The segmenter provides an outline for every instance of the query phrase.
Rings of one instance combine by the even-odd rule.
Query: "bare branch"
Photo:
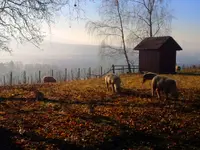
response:
[[[50,28],[50,24],[53,23],[53,20],[57,12],[61,10],[64,6],[68,5],[68,7],[72,7],[74,11],[78,9],[80,9],[79,0],[76,3],[76,8],[74,5],[75,2],[73,2],[69,0],[2,0],[0,3],[0,30],[1,34],[0,39],[0,49],[4,50],[7,45],[8,50],[8,42],[14,39],[18,42],[22,43],[25,42],[30,42],[39,48],[39,46],[42,41],[44,37],[44,33],[41,32],[41,28],[43,23],[47,23]],[[88,0],[83,0],[86,1]]]
[[[172,18],[171,13],[168,9],[168,7],[166,4],[170,2],[166,0],[129,0],[131,1],[139,8],[133,11],[133,19],[135,20],[136,26],[140,27],[138,28],[143,27],[146,31],[146,33],[144,31],[144,34],[149,33],[147,34],[150,34],[146,36],[154,36],[162,34],[163,31],[169,31],[171,27],[166,25],[169,24],[171,19]]]

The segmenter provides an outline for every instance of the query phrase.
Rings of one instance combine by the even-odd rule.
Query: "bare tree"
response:
[[[69,8],[68,11],[70,16],[75,14],[71,12],[76,12],[77,14],[81,12],[81,10],[80,0],[73,1],[69,0],[1,0],[0,5],[0,49],[6,51],[12,51],[9,47],[9,42],[13,40],[15,40],[20,43],[28,41],[38,47],[41,42],[42,42],[44,35],[41,31],[42,24],[45,22],[49,25],[53,23],[53,19],[55,16],[57,12],[58,12],[65,6]],[[86,1],[88,0],[82,0],[81,2]]]
[[[169,9],[169,0],[125,0],[127,1],[119,0],[102,0],[102,5],[99,12],[101,17],[101,21],[87,21],[86,28],[89,34],[92,34],[98,37],[102,40],[101,47],[101,55],[105,56],[109,56],[111,57],[123,54],[129,67],[130,72],[130,64],[134,64],[132,63],[136,61],[130,61],[128,57],[130,54],[134,56],[139,53],[135,52],[130,52],[131,47],[134,47],[135,45],[146,37],[150,37],[162,35],[170,34],[171,28],[171,22],[173,18],[171,11]],[[114,45],[113,41],[120,43],[122,45],[114,46]]]
[[[128,22],[127,13],[126,9],[124,9],[126,4],[126,2],[125,1],[111,0],[102,0],[102,5],[100,9],[100,11],[101,21],[88,21],[86,25],[86,28],[89,34],[96,35],[96,36],[101,38],[102,42],[101,43],[101,55],[108,56],[112,57],[117,55],[120,54],[124,55],[126,62],[128,66],[128,71],[131,72],[131,67],[130,65],[126,43],[126,34],[127,34],[126,30]],[[114,43],[112,42],[115,41]]]
[[[170,34],[171,28],[171,22],[173,18],[172,13],[173,12],[169,10],[169,0],[131,0],[129,1],[133,2],[133,10],[130,14],[132,15],[133,24],[135,25],[137,32],[137,36],[136,38],[140,37],[142,39],[145,37],[152,37],[162,35]],[[135,33],[133,36],[135,37]]]

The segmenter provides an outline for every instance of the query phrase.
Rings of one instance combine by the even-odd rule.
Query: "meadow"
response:
[[[150,85],[150,81],[147,81],[143,88],[141,85],[142,75],[138,74],[125,74],[121,76],[123,89],[121,94],[113,94],[106,89],[103,78],[73,81],[50,84],[46,84],[24,85],[8,87],[0,87],[0,147],[7,149],[98,149],[135,150],[144,149],[148,150],[163,149],[200,149],[200,76],[184,75],[167,75],[177,81],[177,85],[181,94],[178,100],[171,98],[167,101],[159,100],[155,98],[151,98]],[[34,101],[34,94],[30,91],[31,87],[35,87],[45,94],[45,99],[40,101]],[[94,112],[89,111],[94,107]]]

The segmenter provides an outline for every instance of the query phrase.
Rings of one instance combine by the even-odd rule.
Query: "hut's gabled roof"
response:
[[[182,50],[182,49],[176,41],[170,36],[163,36],[159,37],[148,37],[146,38],[137,45],[134,49],[135,50],[157,50],[161,49],[163,45],[164,45],[171,49],[176,50]]]

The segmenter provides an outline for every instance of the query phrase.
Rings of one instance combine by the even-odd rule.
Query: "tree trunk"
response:
[[[150,37],[153,37],[153,35],[152,31],[153,33],[152,28],[152,12],[150,12],[149,15],[150,15],[149,18],[149,24],[150,30],[149,28],[150,32]]]
[[[128,66],[128,70],[130,74],[131,72],[131,66],[129,62],[129,60],[126,49],[126,45],[124,36],[123,25],[121,15],[119,9],[119,3],[117,3],[117,9],[120,22],[121,29],[122,39],[123,47],[124,55]]]
[[[155,3],[155,0],[151,1],[149,1],[149,11],[148,9],[149,15],[149,26],[150,30],[149,28],[150,33],[150,37],[153,37],[153,27],[152,23],[153,25],[152,20],[152,15]]]

